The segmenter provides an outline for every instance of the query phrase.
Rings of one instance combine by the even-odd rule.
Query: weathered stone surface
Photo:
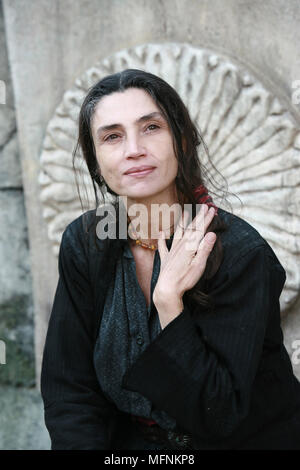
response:
[[[5,302],[16,294],[21,295],[26,295],[30,292],[31,286],[31,271],[28,253],[29,252],[27,227],[23,191],[21,190],[0,190],[0,224],[1,228],[0,235],[0,264],[2,268],[0,271],[0,301]]]
[[[0,190],[3,189],[14,188],[14,189],[18,188],[22,189],[22,174],[19,157],[19,151],[16,131],[13,132],[8,141],[0,150],[0,165],[1,169],[0,176]]]
[[[2,268],[0,272],[0,339],[6,343],[6,364],[0,367],[0,383],[31,386],[35,381],[34,354],[34,332],[32,298],[32,284],[29,260],[28,238],[23,195],[23,190],[0,190],[0,264]]]
[[[20,386],[30,387],[34,386],[36,382],[35,375],[35,362],[33,342],[34,342],[34,331],[32,305],[32,300],[30,296],[14,295],[14,297],[6,302],[0,305],[0,339],[5,342],[6,350],[5,364],[0,365],[0,385],[6,384],[19,387]]]
[[[10,69],[7,55],[6,40],[5,34],[2,8],[2,4],[0,2],[0,82],[2,82],[5,89],[5,103],[0,100],[0,179],[0,188],[17,187],[22,187],[21,168],[19,159],[17,138],[16,131],[16,123],[10,73]]]
[[[34,352],[34,330],[33,319],[31,267],[30,269],[27,225],[22,184],[21,168],[19,156],[13,96],[11,83],[10,70],[7,54],[2,11],[2,7],[0,3],[0,80],[5,81],[6,95],[6,102],[0,105],[0,229],[0,339],[5,342],[6,364],[0,366],[0,383],[30,386],[35,383]]]
[[[39,392],[35,389],[21,388],[17,388],[5,386],[1,386],[0,403],[0,450],[49,450],[51,445],[49,435],[44,423],[43,403]]]
[[[6,104],[2,104],[0,108],[0,148],[1,148],[6,144],[7,144],[10,139],[15,132],[16,130],[15,114],[13,109],[9,108]]]

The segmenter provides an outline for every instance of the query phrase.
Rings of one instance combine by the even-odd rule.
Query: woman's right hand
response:
[[[169,251],[162,235],[158,241],[158,247],[161,263],[160,272],[156,286],[153,295],[153,302],[167,302],[176,298],[182,299],[183,294],[194,286],[201,277],[205,269],[208,257],[213,248],[217,237],[214,232],[205,233],[215,214],[215,210],[212,206],[210,210],[206,204],[202,204],[198,213],[190,224],[188,224],[188,211],[184,210],[181,219],[177,225],[174,235],[172,245]]]

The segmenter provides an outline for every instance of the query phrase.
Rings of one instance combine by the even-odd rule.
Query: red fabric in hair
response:
[[[202,204],[206,204],[210,207],[214,207],[215,209],[215,215],[218,215],[218,209],[213,202],[211,196],[209,195],[207,190],[205,186],[203,185],[201,185],[195,189],[194,193],[196,197],[197,203]]]

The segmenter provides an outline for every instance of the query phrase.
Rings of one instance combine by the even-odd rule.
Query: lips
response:
[[[129,169],[125,172],[126,175],[135,174],[145,174],[150,172],[156,168],[152,166],[140,166],[138,167],[133,167]]]

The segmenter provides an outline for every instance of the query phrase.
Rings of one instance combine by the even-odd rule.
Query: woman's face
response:
[[[136,200],[163,194],[167,191],[174,191],[178,166],[173,147],[172,135],[168,124],[156,104],[146,91],[135,88],[130,88],[123,92],[116,92],[102,98],[96,106],[92,121],[92,131],[98,164],[102,175],[105,181],[112,190],[120,196],[124,195]],[[149,167],[147,172],[126,173],[134,167],[138,169],[142,167]]]

